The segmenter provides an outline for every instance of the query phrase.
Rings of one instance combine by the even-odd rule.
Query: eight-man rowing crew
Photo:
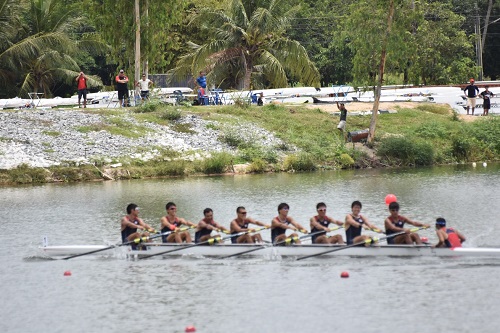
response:
[[[285,203],[278,204],[278,216],[272,219],[271,225],[267,225],[248,217],[245,207],[240,206],[236,209],[237,217],[231,221],[229,230],[222,226],[214,220],[213,210],[207,207],[203,212],[204,216],[197,225],[177,216],[177,207],[172,201],[166,204],[167,215],[161,218],[161,234],[163,243],[193,243],[190,233],[181,226],[196,228],[194,244],[207,245],[225,241],[219,234],[212,235],[212,231],[230,234],[232,243],[263,243],[262,237],[257,232],[266,228],[271,228],[271,238],[273,245],[279,245],[300,244],[300,238],[295,232],[299,232],[310,235],[313,244],[345,244],[342,235],[327,236],[331,223],[338,225],[337,229],[345,227],[346,242],[349,246],[355,244],[368,245],[374,242],[368,235],[361,235],[362,229],[383,233],[379,228],[369,222],[367,218],[360,213],[362,206],[361,202],[354,201],[351,206],[352,212],[346,216],[345,223],[334,219],[326,215],[326,204],[322,202],[316,205],[317,215],[310,218],[310,233],[292,217],[288,215],[289,205]],[[399,214],[399,204],[392,201],[389,205],[390,215],[384,220],[387,244],[422,244],[421,236],[409,229],[403,227],[407,223],[417,227],[429,228],[428,224],[417,222]],[[122,243],[132,244],[133,249],[137,249],[139,243],[143,240],[147,242],[151,241],[150,232],[157,232],[139,217],[139,207],[135,204],[128,204],[127,209],[127,215],[122,218],[121,223]],[[436,223],[436,231],[439,241],[434,247],[460,247],[465,240],[464,236],[455,229],[446,227],[446,222],[444,218],[437,218]],[[250,228],[250,223],[263,227],[259,229]],[[290,236],[285,235],[288,228],[294,232]]]

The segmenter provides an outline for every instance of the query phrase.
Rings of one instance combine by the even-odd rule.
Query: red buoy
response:
[[[341,274],[341,278],[348,278],[349,277],[349,273],[347,271],[343,271]]]
[[[72,275],[71,271],[65,271],[64,274],[64,276],[71,276]]]
[[[187,333],[196,332],[196,328],[193,326],[188,326],[185,328],[185,332]]]
[[[388,205],[393,202],[396,202],[397,201],[397,197],[393,194],[388,194],[387,196],[386,194],[385,200],[385,204]]]

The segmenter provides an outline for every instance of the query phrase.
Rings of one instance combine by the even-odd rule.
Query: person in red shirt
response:
[[[439,242],[433,247],[447,247],[449,248],[462,247],[462,243],[467,239],[461,233],[453,228],[446,227],[446,220],[441,217],[436,219],[436,235],[438,236]]]
[[[77,82],[78,98],[78,102],[79,108],[81,103],[81,99],[83,96],[83,107],[86,108],[87,94],[87,81],[88,79],[86,75],[82,72],[81,73],[80,71],[79,76],[76,77],[75,81]]]
[[[118,74],[115,78],[116,84],[117,86],[118,98],[120,102],[120,106],[129,106],[129,94],[128,85],[129,79],[125,74],[123,69],[121,69]]]

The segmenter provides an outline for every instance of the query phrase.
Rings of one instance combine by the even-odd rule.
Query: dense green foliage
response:
[[[389,0],[303,0],[256,0],[252,1],[228,0],[220,2],[213,0],[139,0],[141,25],[141,69],[150,73],[164,73],[176,67],[182,78],[196,76],[199,70],[208,70],[210,82],[226,88],[257,87],[262,88],[275,86],[348,84],[360,86],[375,83]],[[27,92],[42,92],[47,96],[68,96],[76,92],[74,78],[81,69],[89,75],[91,88],[97,90],[111,84],[117,69],[123,66],[133,78],[135,32],[134,1],[88,0],[0,0],[0,97],[27,97]],[[483,0],[477,1],[478,7],[465,0],[394,0],[395,10],[392,30],[388,43],[385,84],[456,84],[478,75],[476,40],[484,34],[483,57],[485,78],[497,78],[500,74],[500,63],[496,61],[500,46],[497,40],[500,36],[500,3]]]

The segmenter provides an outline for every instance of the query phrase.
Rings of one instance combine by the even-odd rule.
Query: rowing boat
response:
[[[450,257],[475,257],[479,256],[494,257],[500,257],[500,248],[433,248],[427,245],[378,245],[367,247],[350,247],[340,251],[341,245],[306,244],[286,246],[276,246],[256,244],[224,244],[208,246],[192,246],[183,250],[186,245],[176,244],[151,243],[146,245],[144,250],[134,250],[129,246],[125,246],[119,249],[115,248],[102,251],[95,254],[108,256],[113,255],[118,251],[123,251],[128,256],[150,256],[171,250],[180,249],[163,256],[170,257],[187,255],[197,257],[223,257],[249,251],[241,257],[253,256],[276,257],[296,257],[314,255],[335,248],[340,248],[335,251],[321,255],[321,257],[346,256],[382,256],[415,257],[421,256]],[[43,246],[39,248],[44,255],[55,259],[89,252],[106,248],[106,245],[69,245],[65,246]]]

